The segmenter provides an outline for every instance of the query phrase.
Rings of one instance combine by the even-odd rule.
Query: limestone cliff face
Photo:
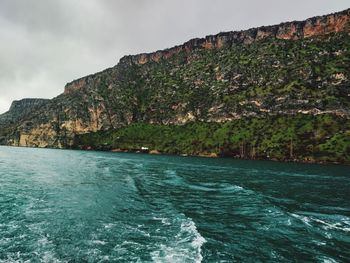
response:
[[[0,115],[0,127],[3,126],[7,125],[11,123],[14,123],[28,114],[34,110],[36,110],[42,106],[50,101],[51,100],[45,99],[39,99],[27,98],[29,99],[24,99],[16,101],[13,101],[9,110],[5,113]]]
[[[43,105],[49,101],[48,99],[29,98],[13,101],[10,107],[9,112],[11,112],[13,114],[21,114],[39,106],[39,107]]]
[[[93,105],[88,104],[88,101],[83,101],[80,105],[75,101],[69,101],[69,98],[61,95],[52,100],[48,101],[39,108],[33,108],[26,113],[26,115],[21,116],[20,120],[11,125],[4,125],[0,130],[0,138],[8,144],[18,146],[43,147],[51,147],[62,148],[71,145],[75,134],[85,133],[102,129],[104,124],[103,117],[101,113],[103,106],[97,104]]]
[[[120,61],[120,64],[130,65],[135,64],[142,65],[148,62],[158,62],[162,59],[168,59],[177,54],[184,52],[189,53],[197,49],[214,49],[226,47],[230,47],[234,45],[246,44],[272,37],[277,39],[294,40],[333,33],[340,32],[350,32],[350,9],[340,12],[324,16],[313,17],[304,21],[294,21],[271,26],[265,26],[242,31],[236,31],[220,33],[216,35],[212,35],[201,38],[192,39],[182,45],[171,48],[150,53],[146,53],[135,55],[124,56]],[[86,86],[90,82],[92,82],[97,75],[111,71],[110,68],[105,71],[84,77],[69,83],[65,86],[64,94],[68,94]]]
[[[71,82],[65,86],[64,93],[49,101],[26,100],[14,103],[9,112],[25,112],[25,114],[8,114],[0,115],[0,143],[12,145],[42,147],[68,147],[73,144],[75,134],[85,133],[118,128],[136,122],[167,124],[181,124],[191,121],[200,121],[223,122],[238,118],[253,116],[266,117],[272,115],[301,113],[306,114],[319,114],[328,113],[350,117],[349,65],[350,49],[350,9],[338,13],[309,19],[305,21],[284,23],[279,25],[256,28],[244,31],[222,33],[201,39],[193,39],[180,46],[154,53],[123,57],[116,66]],[[33,105],[26,108],[22,105]]]
[[[350,19],[350,9],[341,12],[328,15],[311,18],[304,21],[297,21],[279,24],[279,25],[259,27],[243,31],[229,32],[222,33],[201,38],[193,39],[179,46],[165,50],[147,54],[141,54],[134,56],[127,56],[122,58],[121,62],[144,64],[150,61],[158,62],[162,59],[167,59],[170,57],[183,51],[190,52],[196,49],[210,49],[226,47],[239,44],[249,44],[269,37],[273,37],[279,39],[294,40],[343,31],[350,32],[350,27],[349,23]]]
[[[47,103],[51,100],[46,99],[28,98],[29,99],[24,99],[16,101],[13,101],[9,110],[6,112],[0,115],[0,143],[4,144],[6,141],[6,137],[4,136],[8,131],[9,127],[16,125],[24,119],[31,116],[31,113],[37,111]]]

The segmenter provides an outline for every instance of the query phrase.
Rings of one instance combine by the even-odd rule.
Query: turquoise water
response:
[[[136,154],[0,147],[0,262],[296,262],[345,262],[350,260],[350,168],[345,166],[333,166],[277,163],[264,161],[243,161],[224,159],[214,159]]]

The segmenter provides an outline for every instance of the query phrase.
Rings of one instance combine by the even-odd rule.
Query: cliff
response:
[[[37,107],[39,107],[48,102],[50,100],[48,99],[29,98],[25,98],[27,99],[17,100],[13,101],[8,112],[12,113],[13,114],[23,114],[21,113],[27,112]]]
[[[8,132],[8,128],[14,125],[16,125],[24,119],[28,118],[31,114],[50,101],[50,100],[46,99],[29,98],[25,99],[13,101],[8,111],[0,115],[0,144],[6,143],[6,139],[4,135]]]
[[[242,31],[237,31],[225,32],[214,35],[210,35],[203,38],[198,38],[192,39],[182,45],[171,48],[150,53],[144,53],[136,55],[130,55],[122,57],[119,63],[128,65],[135,64],[141,65],[151,61],[158,62],[162,59],[168,59],[177,54],[183,52],[190,53],[197,49],[208,49],[229,48],[235,45],[248,44],[268,38],[272,38],[290,40],[295,40],[333,33],[342,32],[350,32],[350,8],[343,11],[329,15],[310,18],[304,21],[294,21],[271,26],[264,26]],[[85,86],[88,81],[93,79],[93,77],[108,70],[84,77],[69,83],[65,86],[64,93],[67,94]]]
[[[350,32],[349,19],[350,21],[350,9],[337,13],[324,16],[313,17],[304,21],[295,21],[286,23],[282,23],[278,25],[258,27],[243,31],[228,32],[220,33],[216,35],[211,35],[204,38],[199,38],[193,39],[179,46],[165,50],[147,54],[148,53],[141,54],[134,56],[127,56],[121,59],[121,63],[129,63],[144,64],[150,61],[158,62],[162,59],[167,59],[174,55],[184,51],[187,52],[191,52],[196,49],[213,49],[217,48],[230,47],[233,45],[246,44],[250,44],[256,41],[271,37],[278,39],[294,40],[344,31],[345,32]]]
[[[0,127],[3,126],[14,123],[23,118],[30,113],[36,110],[42,106],[46,103],[47,103],[51,100],[46,99],[28,98],[26,99],[25,99],[13,101],[10,107],[9,111],[5,112],[5,113],[0,115]]]
[[[343,119],[339,123],[347,123],[350,115],[349,67],[350,45],[350,9],[337,13],[308,19],[304,21],[284,23],[279,25],[255,28],[243,31],[222,33],[200,39],[193,39],[180,46],[157,52],[123,57],[116,66],[71,82],[66,85],[64,93],[6,125],[0,126],[0,133],[3,143],[11,145],[49,147],[70,147],[74,145],[76,135],[109,130],[116,130],[138,123],[147,123],[151,125],[182,125],[192,122],[226,123],[245,118],[262,118],[267,120],[280,116],[296,116],[300,114],[307,116],[331,115]],[[340,130],[347,131],[344,127]]]

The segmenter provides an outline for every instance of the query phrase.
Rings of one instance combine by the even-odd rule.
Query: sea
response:
[[[269,161],[260,161],[122,153],[7,147],[0,147],[0,262],[217,262],[350,262],[350,166],[285,163]]]

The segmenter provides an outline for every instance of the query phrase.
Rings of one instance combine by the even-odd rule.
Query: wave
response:
[[[239,192],[237,191],[246,190],[242,187],[237,185],[233,185],[228,183],[203,183],[195,184],[190,182],[186,180],[182,177],[178,175],[176,170],[166,170],[165,173],[166,179],[164,182],[175,186],[179,186],[196,190],[207,192],[213,192],[230,193]]]
[[[201,255],[203,245],[206,241],[204,237],[199,233],[195,224],[191,219],[187,218],[181,222],[180,230],[176,236],[174,241],[167,245],[161,244],[159,248],[155,251],[151,252],[151,257],[153,261],[157,263],[164,262],[194,262],[198,263],[202,262],[203,258],[202,253]],[[163,221],[163,218],[158,218]]]
[[[163,225],[171,225],[170,220],[168,218],[162,217],[153,217],[152,219],[154,220],[161,221]]]
[[[291,213],[290,215],[300,220],[305,224],[308,226],[312,226],[312,224],[317,225],[319,225],[322,229],[327,230],[336,230],[346,232],[350,232],[350,220],[348,217],[338,216],[338,218],[328,218],[328,220],[324,218],[320,218],[313,215],[311,216],[295,214],[296,213]],[[331,216],[326,216],[329,217]]]
[[[188,186],[190,189],[208,192],[213,192],[228,193],[232,193],[244,190],[244,188],[240,186],[236,185],[229,184],[225,183],[221,183],[219,184],[213,184],[207,185],[209,184],[203,185],[197,185],[189,184]]]

